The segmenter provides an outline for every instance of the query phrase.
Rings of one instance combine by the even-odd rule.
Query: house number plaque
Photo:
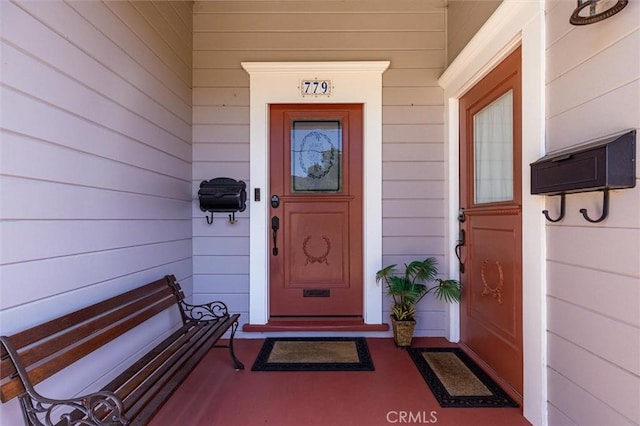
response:
[[[323,96],[327,97],[331,96],[332,86],[331,80],[323,79],[321,80],[316,78],[314,79],[301,80],[300,84],[300,88],[301,96],[305,97],[310,96],[316,97]]]

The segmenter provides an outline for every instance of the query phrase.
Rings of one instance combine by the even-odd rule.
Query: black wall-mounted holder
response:
[[[541,158],[530,165],[531,169],[531,193],[555,196],[560,195],[560,212],[557,218],[551,218],[548,210],[541,211],[549,222],[558,222],[564,218],[566,194],[584,192],[603,191],[603,204],[601,216],[596,219],[592,219],[584,208],[579,211],[588,222],[595,223],[602,222],[609,214],[609,190],[629,188],[635,187],[636,177],[636,131],[632,130],[625,133],[551,154]]]
[[[246,183],[242,181],[237,181],[233,179],[224,177],[212,179],[208,181],[201,181],[198,193],[199,202],[201,211],[211,212],[211,216],[206,216],[207,224],[213,224],[213,212],[225,212],[229,213],[229,220],[232,224],[236,223],[235,212],[243,212],[246,208]]]

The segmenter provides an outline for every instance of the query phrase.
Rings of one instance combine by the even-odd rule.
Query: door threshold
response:
[[[362,319],[307,319],[309,318],[279,319],[270,319],[267,324],[262,325],[250,324],[244,324],[242,328],[242,332],[270,332],[293,331],[307,332],[310,331],[349,331],[376,332],[389,330],[389,325],[385,323],[381,324],[365,324]]]

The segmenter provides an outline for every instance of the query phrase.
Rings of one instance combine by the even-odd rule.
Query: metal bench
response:
[[[146,424],[212,347],[228,347],[235,370],[241,370],[245,367],[234,355],[233,341],[238,325],[239,314],[230,315],[222,302],[194,305],[185,302],[183,293],[174,276],[169,275],[159,280],[12,335],[1,337],[0,396],[3,403],[18,396],[27,425],[61,425]],[[179,309],[183,325],[99,391],[70,399],[52,399],[38,394],[34,386],[166,309]],[[215,345],[229,328],[231,332],[227,345]]]

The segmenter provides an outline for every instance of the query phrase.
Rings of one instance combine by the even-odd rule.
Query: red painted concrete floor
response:
[[[444,408],[440,407],[407,353],[396,347],[391,339],[368,339],[369,348],[375,367],[374,372],[252,372],[251,367],[263,343],[262,339],[241,339],[236,341],[236,354],[245,365],[246,370],[235,372],[226,349],[215,349],[211,351],[158,413],[150,424],[154,426],[218,425],[223,426],[349,426],[416,425],[468,426],[530,425],[522,416],[521,408]],[[449,345],[444,339],[414,338],[413,346],[444,346]]]

